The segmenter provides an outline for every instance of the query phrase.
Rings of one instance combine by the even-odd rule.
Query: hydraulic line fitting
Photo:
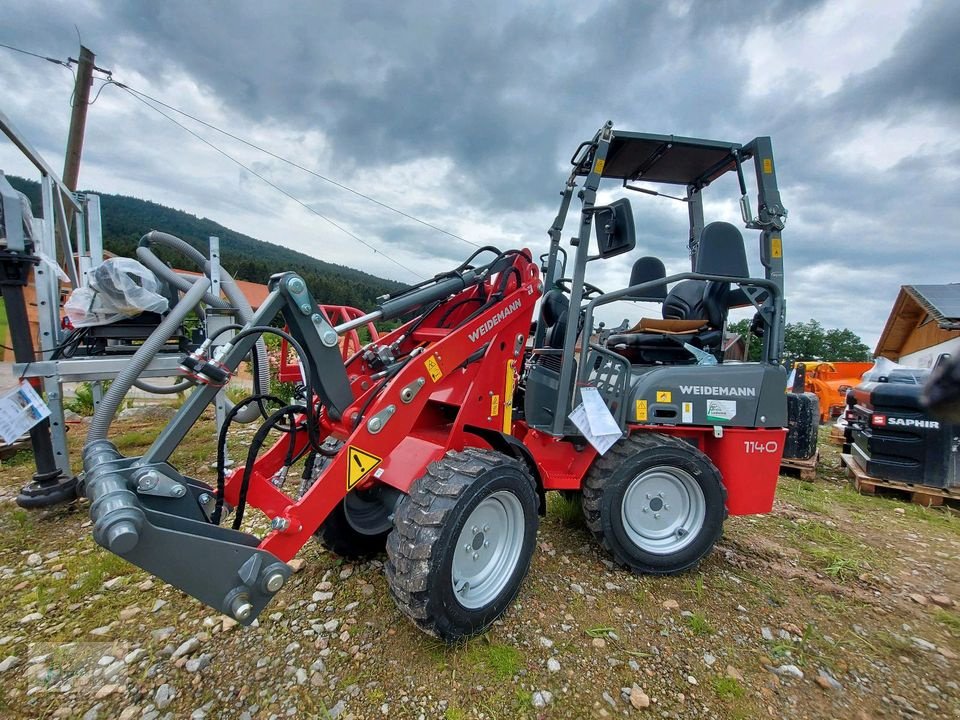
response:
[[[207,359],[207,354],[212,341],[208,338],[192,353],[184,357],[180,365],[180,371],[197,382],[217,386],[225,386],[233,375],[229,370],[220,360],[232,346],[228,343],[219,347],[213,359]]]

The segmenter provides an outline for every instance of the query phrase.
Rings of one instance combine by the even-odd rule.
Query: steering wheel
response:
[[[582,299],[590,299],[594,296],[601,296],[605,294],[603,290],[592,284],[585,281],[583,283],[583,291]],[[570,278],[562,278],[555,281],[555,285],[564,292],[568,294],[572,294],[572,286],[573,280]]]

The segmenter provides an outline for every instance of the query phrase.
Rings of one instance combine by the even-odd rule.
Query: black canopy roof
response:
[[[601,177],[633,181],[645,181],[674,184],[703,186],[736,167],[736,154],[741,148],[741,144],[675,136],[615,131],[611,143]],[[590,165],[583,163],[577,170],[577,174],[586,175]]]

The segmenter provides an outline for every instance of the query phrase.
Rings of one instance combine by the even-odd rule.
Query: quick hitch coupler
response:
[[[111,552],[121,556],[132,551],[138,545],[145,518],[137,497],[128,487],[122,461],[126,459],[109,440],[98,440],[84,448],[85,490],[86,497],[91,501],[90,516],[94,524],[93,535],[96,542]]]

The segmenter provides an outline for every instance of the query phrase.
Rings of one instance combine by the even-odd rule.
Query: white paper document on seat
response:
[[[602,455],[622,436],[622,432],[596,388],[592,387],[582,387],[581,392],[582,403],[570,413],[569,418],[596,450]]]

